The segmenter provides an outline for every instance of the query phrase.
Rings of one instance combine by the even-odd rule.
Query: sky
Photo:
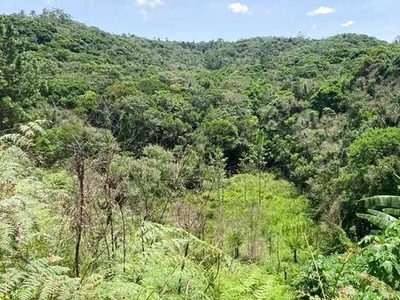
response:
[[[245,0],[0,0],[0,13],[9,14],[23,10],[27,13],[33,10],[39,13],[45,8],[59,8],[71,15],[73,19],[109,32],[118,34],[127,33],[143,37],[185,41],[205,41],[221,38],[230,41],[258,36],[296,36],[300,33],[305,36],[312,38],[321,38],[343,33],[360,33],[370,35],[390,42],[400,35],[400,0]]]

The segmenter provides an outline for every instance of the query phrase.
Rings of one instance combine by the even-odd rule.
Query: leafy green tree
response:
[[[224,119],[216,119],[206,124],[205,130],[205,134],[209,141],[212,146],[222,149],[223,151],[227,151],[232,150],[237,142],[238,134],[238,129],[233,123],[228,120]]]
[[[342,176],[343,185],[350,198],[354,200],[362,198],[364,196],[370,196],[380,194],[397,194],[396,183],[397,179],[393,174],[398,173],[400,169],[397,158],[400,152],[400,130],[397,128],[386,128],[384,129],[370,129],[352,144],[349,148],[349,165]]]
[[[337,112],[343,112],[345,109],[345,99],[343,93],[338,85],[329,86],[323,87],[318,90],[316,94],[311,97],[311,104],[313,109],[317,111],[321,114],[324,108],[329,108]]]
[[[21,40],[17,34],[12,22],[4,22],[4,17],[2,17],[0,44],[0,67],[1,71],[0,76],[0,130],[8,129],[15,124],[26,120],[25,109],[32,105],[32,101],[38,94],[39,83],[38,76],[35,64],[35,60],[31,55],[30,57],[24,53],[24,46]]]

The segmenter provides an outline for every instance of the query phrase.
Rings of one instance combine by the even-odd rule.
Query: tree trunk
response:
[[[281,271],[280,270],[281,264],[280,253],[279,238],[277,238],[276,241],[276,247],[277,263],[278,263],[277,268],[277,272]]]
[[[111,244],[111,258],[114,259],[115,257],[115,252],[116,244],[115,246],[114,228],[113,214],[112,210],[111,203],[108,203],[107,206],[107,222],[110,226]]]
[[[287,283],[288,276],[287,273],[287,269],[285,266],[284,271],[284,282]]]
[[[181,294],[182,284],[182,272],[184,271],[185,265],[186,260],[189,253],[189,242],[188,240],[185,247],[184,258],[182,262],[181,268],[181,272],[178,285],[178,294]]]
[[[82,237],[84,217],[84,211],[85,201],[84,188],[85,170],[85,166],[83,158],[78,158],[76,165],[76,171],[78,179],[78,194],[77,209],[76,238],[75,251],[74,260],[75,276],[79,278],[80,272],[80,250]]]
[[[262,193],[261,188],[261,171],[259,168],[258,173],[258,205],[261,206],[261,200],[262,196],[261,198]]]
[[[238,259],[240,254],[239,251],[239,247],[236,246],[234,249],[234,259]]]
[[[125,274],[126,269],[125,264],[126,266],[126,230],[125,217],[124,215],[122,206],[121,205],[119,206],[120,210],[121,218],[122,222],[123,240],[123,271]]]
[[[105,187],[106,203],[107,222],[107,226],[110,226],[111,247],[111,258],[114,259],[115,257],[115,247],[114,226],[113,213],[112,206],[111,193],[110,180],[108,172],[107,171]]]

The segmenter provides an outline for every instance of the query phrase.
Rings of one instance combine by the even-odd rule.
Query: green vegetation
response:
[[[150,40],[128,35],[116,36],[75,22],[64,12],[56,9],[26,16],[22,14],[0,16],[0,299],[374,299],[400,299],[400,235],[398,186],[400,170],[400,96],[399,92],[400,46],[361,35],[342,35],[320,40],[297,38],[256,38],[234,42],[216,41],[193,43]]]

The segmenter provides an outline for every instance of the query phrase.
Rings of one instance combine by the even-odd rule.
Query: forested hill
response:
[[[154,143],[170,149],[178,145],[194,144],[202,146],[206,154],[218,147],[227,155],[230,170],[236,172],[241,160],[245,158],[256,141],[255,132],[260,129],[267,136],[265,162],[266,168],[275,170],[312,194],[313,198],[321,202],[331,193],[322,181],[339,176],[339,168],[347,165],[347,149],[353,141],[369,128],[395,126],[399,123],[399,105],[396,87],[400,70],[400,46],[383,42],[367,36],[353,35],[341,35],[322,40],[311,40],[303,37],[291,38],[257,38],[232,42],[217,41],[194,43],[158,41],[129,36],[115,36],[73,21],[62,11],[54,10],[35,16],[14,15],[1,17],[5,27],[13,25],[12,33],[4,37],[3,53],[20,58],[23,66],[15,66],[21,74],[21,78],[6,78],[2,96],[10,96],[13,104],[3,103],[3,111],[12,110],[13,118],[3,117],[1,127],[5,129],[27,120],[27,112],[34,108],[36,117],[54,118],[54,108],[72,110],[78,116],[96,126],[111,129],[124,148],[139,155],[145,145]],[[13,40],[14,48],[6,42],[7,38]],[[6,68],[7,60],[1,63]]]
[[[36,296],[50,279],[64,284],[51,286],[53,295],[63,292],[78,299],[124,299],[154,299],[175,295],[177,299],[184,299],[184,289],[194,299],[244,299],[272,293],[279,299],[320,295],[324,299],[337,296],[350,286],[360,295],[390,295],[400,285],[394,264],[390,276],[370,271],[375,258],[356,256],[357,263],[345,265],[360,276],[341,280],[341,254],[355,246],[346,236],[359,241],[372,227],[356,215],[360,198],[382,194],[397,195],[400,170],[400,44],[386,42],[364,35],[348,34],[317,40],[301,36],[293,38],[264,37],[235,41],[183,42],[152,40],[130,35],[113,35],[74,21],[63,11],[55,9],[41,13],[4,15],[0,17],[0,161],[1,165],[0,224],[0,258],[10,258],[0,268],[0,298],[19,299],[30,291]],[[319,271],[307,264],[303,275],[298,263],[314,259],[317,254],[337,254],[325,262],[339,273],[321,279]],[[56,277],[40,278],[34,289],[29,290],[23,282],[47,271]],[[370,282],[361,276],[365,270],[382,282],[370,289],[366,288]],[[13,206],[26,196],[34,212],[29,214],[23,205]],[[164,261],[158,273],[151,273],[163,255],[170,256],[172,261]],[[250,278],[241,291],[235,289],[241,278]],[[222,252],[231,254],[233,260],[222,259]],[[193,255],[189,250],[193,244],[198,248]],[[60,236],[58,242],[48,238],[54,235]],[[31,237],[24,245],[24,236]]]

